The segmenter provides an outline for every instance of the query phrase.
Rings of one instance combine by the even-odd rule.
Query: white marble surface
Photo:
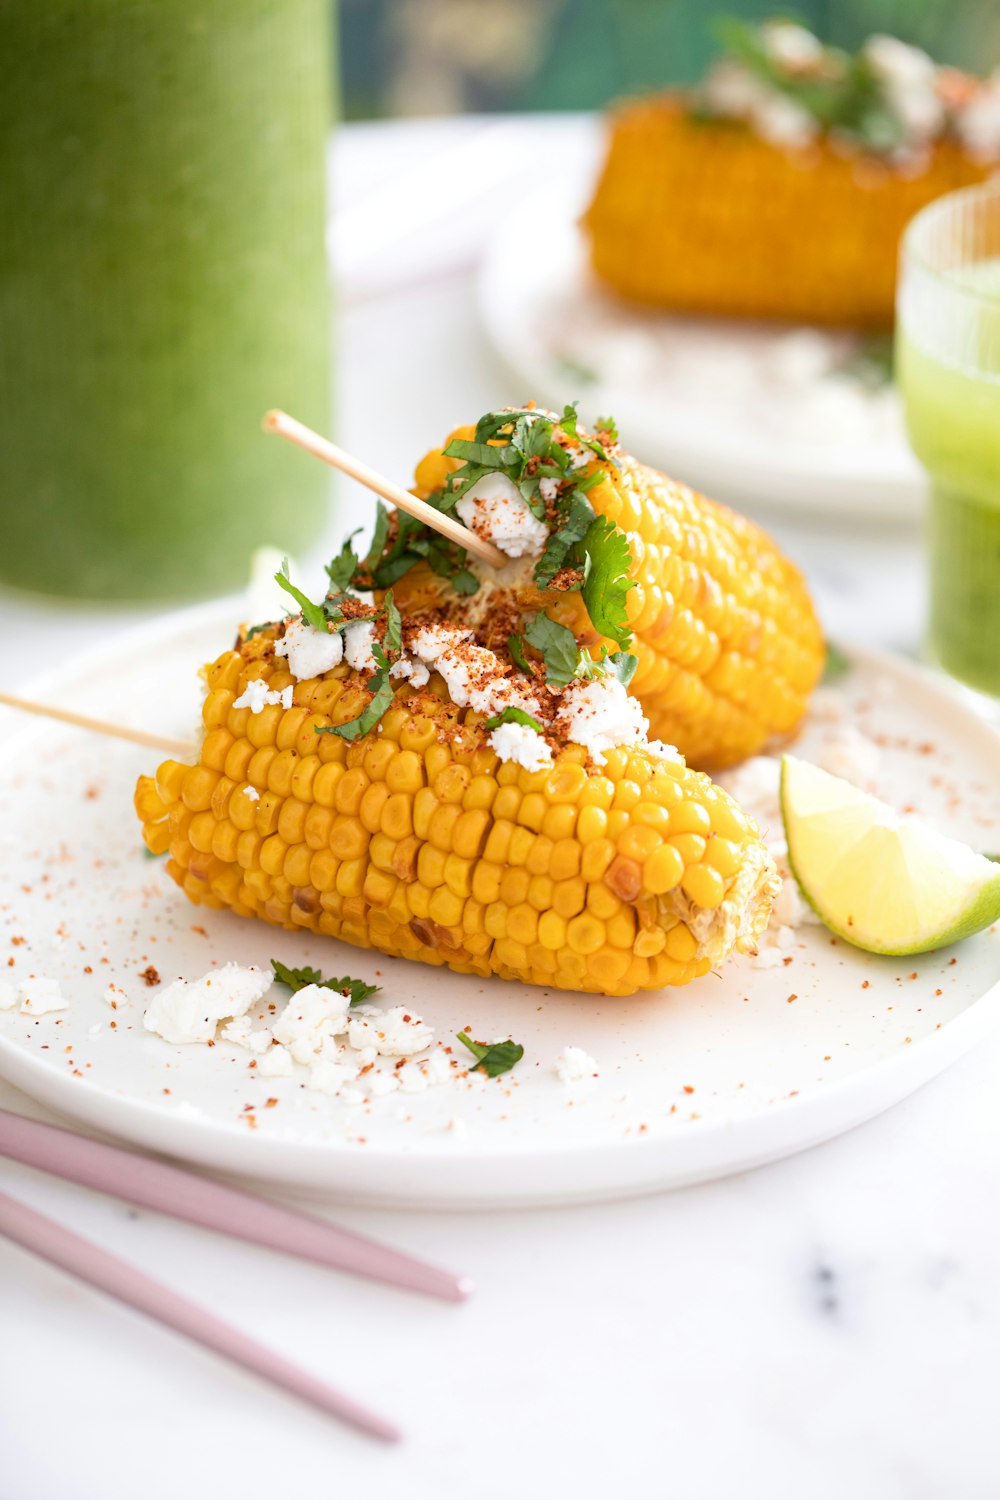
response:
[[[385,1451],[297,1406],[6,1245],[0,1243],[0,1500],[116,1500],[324,1493],[407,1497],[601,1496],[829,1500],[992,1500],[1000,1491],[1000,1462],[993,1433],[1000,1306],[1000,1036],[889,1114],[833,1143],[776,1166],[707,1187],[608,1207],[491,1216],[340,1212],[335,1217],[470,1273],[480,1290],[465,1308],[441,1307],[254,1250],[2,1164],[0,1186],[134,1262],[395,1417],[408,1434],[404,1447]],[[457,419],[527,393],[511,391],[475,333],[469,269],[478,241],[467,227],[446,275],[414,286],[387,272],[382,286],[350,264],[341,332],[340,440],[398,476]],[[772,527],[809,573],[831,634],[916,651],[923,599],[919,543],[911,533],[796,524],[783,517]],[[62,609],[0,595],[7,684],[19,682],[142,612]],[[461,151],[481,121],[454,125],[343,131],[338,162],[345,210],[435,150]],[[330,538],[367,516],[367,501],[341,490]],[[43,1113],[1,1084],[0,1105]],[[0,871],[0,900],[17,879],[10,867]]]

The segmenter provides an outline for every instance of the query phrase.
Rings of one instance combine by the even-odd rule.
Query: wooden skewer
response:
[[[23,699],[11,694],[0,692],[0,705],[24,712],[56,720],[92,732],[129,741],[136,744],[164,751],[173,756],[186,757],[193,755],[196,749],[193,743],[89,717],[67,709]]]
[[[502,551],[448,515],[414,496],[283,411],[272,410],[266,413],[262,424],[265,431],[275,433],[353,478],[370,490],[496,569],[504,567],[509,560]]]

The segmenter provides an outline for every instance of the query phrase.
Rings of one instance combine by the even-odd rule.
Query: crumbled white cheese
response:
[[[144,1018],[145,1029],[159,1035],[169,1042],[183,1044],[214,1040],[219,1022],[244,1016],[251,1006],[265,995],[273,983],[273,974],[254,967],[241,967],[233,962],[194,981],[179,979],[156,996],[147,1007]]]
[[[514,761],[530,772],[535,772],[552,763],[551,749],[541,734],[529,726],[513,723],[504,723],[490,732],[490,744],[500,760],[504,762]]]
[[[781,21],[769,21],[761,27],[761,38],[768,56],[775,62],[791,71],[807,70],[822,58],[823,48],[818,38],[804,26],[793,22]]]
[[[275,656],[287,657],[290,672],[298,681],[317,677],[340,664],[344,654],[344,642],[340,632],[322,632],[301,619],[295,619],[287,623],[284,636],[275,643]]]
[[[220,1035],[222,1039],[235,1045],[248,1048],[252,1025],[252,1019],[245,1015],[231,1021],[222,1027]]]
[[[357,672],[373,673],[378,669],[372,650],[376,624],[371,620],[357,620],[349,623],[344,629],[344,656],[349,666]]]
[[[570,741],[585,747],[597,766],[605,763],[605,751],[619,747],[635,748],[645,745],[648,724],[638,700],[629,696],[625,688],[618,679],[610,675],[590,681],[571,682],[563,693],[556,721]]]
[[[958,133],[965,149],[978,160],[984,162],[994,162],[1000,155],[1000,68],[982,84],[969,101],[958,113],[957,122]]]
[[[257,1063],[257,1071],[260,1076],[269,1077],[277,1077],[290,1075],[293,1071],[294,1067],[293,1059],[287,1049],[280,1045],[274,1045],[261,1055]]]
[[[260,799],[260,794],[256,787],[251,784],[247,784],[243,789],[245,797],[251,802],[258,802]]]
[[[568,1085],[596,1076],[599,1070],[596,1061],[583,1049],[573,1046],[565,1046],[557,1058],[555,1064],[555,1070],[561,1083]]]
[[[382,1097],[397,1090],[400,1086],[396,1072],[374,1071],[367,1078],[369,1091],[372,1097]]]
[[[569,467],[571,472],[586,466],[593,455],[591,451],[581,446],[567,445],[564,450],[570,461]]]
[[[124,990],[114,983],[110,983],[103,992],[103,1000],[113,1009],[120,1010],[128,1006],[129,1000]]]
[[[924,51],[888,35],[873,35],[865,44],[862,54],[880,84],[889,108],[903,126],[911,143],[927,141],[939,134],[945,122],[945,106],[937,90],[938,69],[932,58]]]
[[[312,1064],[322,1054],[330,1061],[339,1051],[334,1039],[347,1029],[350,1000],[348,996],[320,985],[307,985],[291,996],[285,1008],[272,1027],[274,1039],[286,1047],[297,1063]]]
[[[19,997],[17,989],[5,981],[0,980],[0,1011],[15,1009],[19,1002]]]
[[[818,763],[826,771],[864,789],[872,789],[878,774],[881,758],[879,747],[853,725],[847,724],[838,729],[823,748]]]
[[[654,758],[682,765],[686,764],[685,759],[676,747],[659,740],[652,740],[647,743],[646,749]]]
[[[19,984],[20,1012],[31,1015],[38,1015],[67,1008],[70,1002],[62,995],[58,982],[45,978],[34,978]]]
[[[272,1033],[267,1027],[254,1030],[250,1016],[244,1015],[223,1026],[220,1035],[222,1039],[236,1045],[246,1048],[258,1056],[263,1054],[270,1048],[272,1041]]]
[[[332,1061],[321,1060],[310,1069],[306,1084],[308,1089],[337,1094],[345,1085],[357,1080],[359,1070],[355,1066]]]
[[[539,481],[538,487],[541,498],[546,501],[553,501],[558,497],[560,480],[554,476],[543,476]]]
[[[242,695],[233,702],[233,709],[249,708],[254,715],[262,712],[265,707],[279,705],[285,709],[291,708],[293,700],[293,689],[291,685],[280,691],[268,689],[266,678],[257,678],[249,681]]]
[[[523,682],[503,675],[503,668],[496,654],[473,643],[470,632],[442,624],[421,629],[410,642],[411,651],[443,677],[452,701],[459,707],[470,706],[478,712],[492,716],[507,706],[516,706],[536,716],[540,714],[539,702]]]
[[[416,1013],[406,1006],[398,1005],[384,1012],[372,1006],[349,1015],[347,1027],[349,1045],[354,1049],[373,1047],[380,1056],[409,1056],[425,1049],[433,1039],[433,1031]]]
[[[429,681],[430,671],[425,663],[404,653],[390,668],[390,677],[409,680],[412,686],[419,688],[425,685]]]
[[[774,92],[757,104],[751,112],[751,121],[758,134],[766,141],[775,146],[797,148],[810,144],[819,133],[820,127],[815,117],[801,105],[792,99],[778,92]]]
[[[486,540],[491,542],[509,557],[540,556],[548,542],[548,528],[535,517],[514,483],[504,474],[497,472],[484,475],[472,485],[456,503],[455,510],[464,525]],[[547,482],[543,478],[540,488]]]

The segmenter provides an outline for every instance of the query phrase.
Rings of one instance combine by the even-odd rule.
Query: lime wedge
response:
[[[889,805],[813,765],[786,755],[782,759],[781,804],[791,867],[805,897],[827,927],[852,944],[869,952],[892,955],[914,954],[945,946],[978,932],[1000,919],[1000,867],[964,844],[945,837],[917,819],[898,815]]]

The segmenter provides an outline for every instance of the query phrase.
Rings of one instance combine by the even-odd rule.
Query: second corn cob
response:
[[[758,752],[769,740],[790,736],[800,723],[825,661],[822,634],[803,578],[763,531],[738,515],[633,459],[604,431],[563,487],[582,479],[592,512],[607,519],[627,542],[629,586],[623,608],[637,666],[629,689],[639,698],[654,733],[699,766],[724,767]],[[493,626],[500,638],[537,610],[572,630],[587,649],[613,648],[616,642],[593,626],[580,588],[552,586],[540,589],[524,559],[497,575],[477,568],[481,583],[476,595],[458,594],[452,581],[417,559],[414,566],[394,580],[395,593],[406,614],[441,610]],[[424,498],[440,496],[462,463],[445,451],[483,436],[480,427],[458,428],[443,447],[431,451],[417,467],[415,491]],[[580,440],[592,440],[570,417],[572,441],[552,414],[529,412],[533,420],[551,424],[554,438],[574,451]],[[558,510],[549,530],[560,525]]]

